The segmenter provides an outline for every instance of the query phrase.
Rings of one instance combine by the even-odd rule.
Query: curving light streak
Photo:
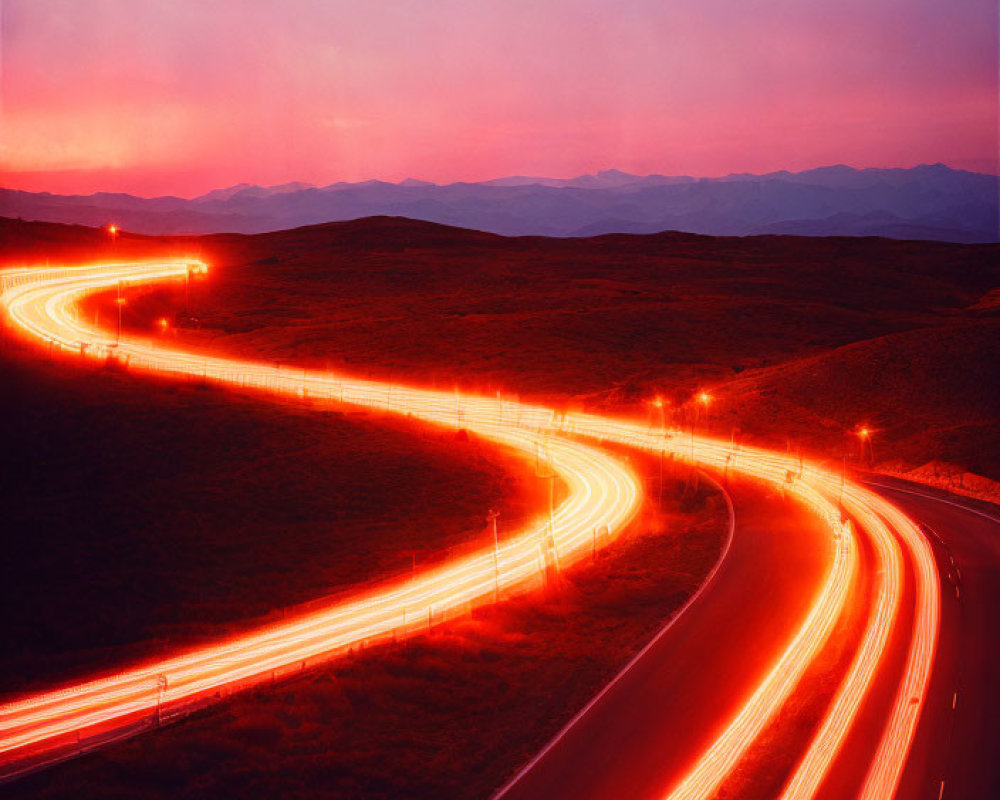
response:
[[[508,592],[533,585],[553,562],[565,564],[590,553],[596,528],[618,534],[639,508],[640,492],[636,477],[619,461],[592,447],[516,427],[504,417],[505,407],[498,401],[347,379],[325,374],[275,369],[269,366],[155,348],[130,338],[113,347],[102,333],[79,324],[72,306],[82,295],[130,281],[153,281],[187,276],[191,263],[181,261],[172,263],[100,265],[96,267],[18,272],[4,281],[3,299],[12,320],[24,331],[63,350],[94,358],[115,357],[138,369],[178,375],[196,375],[211,380],[288,394],[335,398],[340,401],[405,414],[431,422],[466,428],[494,441],[532,454],[541,451],[569,490],[569,497],[547,521],[500,545],[453,562],[424,575],[260,631],[101,680],[29,697],[0,707],[0,754],[49,741],[74,731],[209,694],[234,683],[245,681],[380,637],[401,636],[425,629],[433,619],[493,597],[497,590]]]
[[[848,732],[874,676],[881,655],[887,644],[901,599],[903,563],[899,546],[886,525],[864,506],[845,498],[845,507],[868,533],[875,550],[874,581],[873,592],[875,600],[859,647],[820,726],[781,795],[781,800],[803,800],[814,796],[831,765],[831,754],[836,753]]]
[[[587,552],[595,526],[619,530],[638,509],[639,492],[633,476],[617,462],[566,437],[583,437],[618,443],[656,453],[665,452],[707,467],[737,472],[782,488],[822,518],[830,529],[828,569],[805,618],[771,668],[716,739],[672,791],[670,798],[711,798],[789,696],[828,639],[843,611],[858,564],[856,532],[841,520],[836,497],[873,545],[876,556],[874,600],[860,645],[824,717],[783,792],[786,799],[812,797],[819,788],[865,700],[889,638],[901,598],[902,544],[915,567],[917,607],[906,669],[863,789],[865,800],[890,797],[895,793],[925,698],[937,642],[940,586],[931,550],[913,522],[884,499],[831,472],[775,452],[672,431],[653,432],[634,423],[590,414],[559,415],[544,406],[398,386],[306,370],[284,370],[261,364],[156,348],[128,338],[115,348],[102,333],[77,322],[73,304],[83,295],[125,283],[179,278],[203,268],[200,262],[184,260],[157,264],[114,264],[80,268],[7,271],[3,277],[3,300],[13,321],[26,333],[59,348],[95,358],[119,358],[134,368],[176,375],[197,375],[209,380],[274,392],[324,398],[411,415],[433,423],[467,428],[497,442],[524,450],[545,448],[571,494],[551,523],[503,544],[499,561],[503,587],[510,590],[536,581],[550,559],[571,560]],[[491,550],[448,565],[413,582],[369,595],[235,640],[111,678],[40,695],[0,707],[0,753],[104,721],[197,696],[387,633],[403,635],[426,626],[426,615],[462,607],[492,595],[496,573]]]
[[[860,800],[877,800],[894,795],[899,785],[903,769],[927,695],[940,626],[940,582],[932,549],[916,524],[896,507],[877,494],[858,486],[852,486],[852,494],[883,517],[896,531],[912,555],[916,577],[916,610],[906,667],[902,681],[899,685],[888,725],[885,729],[877,752],[871,763]]]
[[[797,460],[771,452],[750,448],[735,449],[731,443],[700,437],[655,434],[632,424],[619,422],[611,435],[618,441],[650,451],[666,450],[677,456],[719,469],[731,469],[781,487],[825,521],[835,537],[831,540],[832,555],[826,578],[813,598],[809,613],[770,670],[720,734],[669,794],[670,800],[691,800],[714,797],[720,786],[794,690],[810,665],[826,643],[845,607],[857,565],[857,545],[851,524],[841,521],[839,511],[822,490],[822,483],[814,479],[812,464],[808,469]],[[591,415],[579,415],[570,420],[575,430],[587,430],[598,424]],[[833,755],[831,750],[823,749],[828,758],[809,768],[809,774],[823,775]]]
[[[914,567],[916,587],[916,613],[905,672],[879,746],[872,760],[862,796],[863,800],[884,800],[895,795],[927,693],[934,661],[940,620],[940,583],[932,551],[916,524],[883,497],[815,464],[759,448],[735,446],[730,442],[665,430],[656,435],[638,424],[586,415],[573,415],[566,420],[566,429],[654,452],[664,451],[702,466],[742,473],[781,487],[815,509],[836,532],[840,520],[828,498],[839,498],[859,527],[872,541],[877,557],[875,599],[858,651],[785,791],[787,797],[814,797],[862,708],[895,622],[902,593],[902,564],[898,549],[901,543]],[[777,663],[722,733],[669,795],[670,800],[711,798],[767,722],[773,718],[820,648],[808,645],[812,636],[829,636],[828,619],[815,617],[816,607],[829,604],[833,592],[842,604],[846,590],[828,576],[822,590],[815,596],[813,610]],[[841,581],[847,577],[835,560],[831,572],[841,570]],[[814,503],[813,492],[821,499]]]

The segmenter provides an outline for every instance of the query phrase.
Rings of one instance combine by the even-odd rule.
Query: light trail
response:
[[[915,567],[917,608],[905,672],[865,783],[863,799],[890,798],[896,791],[925,698],[938,636],[940,587],[932,553],[915,524],[884,499],[817,465],[765,450],[668,430],[653,432],[632,422],[589,414],[559,414],[543,406],[359,380],[336,374],[289,369],[153,346],[127,336],[115,347],[105,333],[78,322],[74,305],[82,296],[117,286],[183,278],[204,268],[200,261],[180,260],[172,262],[109,264],[78,268],[16,270],[3,273],[3,302],[11,319],[25,335],[84,357],[121,360],[132,369],[184,376],[282,394],[323,398],[411,416],[435,424],[465,428],[498,443],[529,452],[550,450],[553,467],[569,487],[569,497],[549,522],[504,543],[495,562],[493,548],[449,564],[415,580],[363,595],[292,621],[117,676],[27,698],[0,707],[0,754],[51,741],[80,729],[190,699],[338,651],[358,642],[424,630],[429,615],[442,614],[493,598],[497,580],[505,592],[537,583],[550,561],[569,563],[589,552],[595,527],[619,532],[639,508],[639,490],[634,476],[616,460],[575,440],[580,437],[613,442],[655,453],[665,452],[704,467],[733,472],[779,487],[823,519],[831,532],[825,578],[817,588],[807,614],[763,679],[670,794],[671,800],[711,798],[797,686],[842,617],[858,565],[858,533],[871,539],[876,556],[874,599],[858,649],[813,738],[784,789],[785,800],[814,796],[862,708],[889,639],[901,600],[902,562],[900,543]],[[843,522],[835,498],[844,503],[858,529]]]
[[[902,592],[902,567],[899,544],[904,546],[915,571],[917,606],[906,669],[877,752],[872,760],[861,798],[865,800],[884,800],[895,795],[926,696],[934,661],[940,618],[940,582],[931,549],[915,523],[884,498],[816,464],[763,449],[743,446],[735,448],[731,442],[667,431],[654,434],[647,428],[621,420],[611,421],[592,415],[573,415],[565,420],[568,430],[654,452],[665,449],[680,459],[721,470],[733,470],[784,488],[821,514],[835,531],[840,518],[827,498],[839,497],[861,529],[873,542],[877,559],[875,600],[858,651],[782,797],[814,797],[857,717],[871,685],[894,624]],[[767,722],[776,714],[820,648],[806,645],[813,636],[829,636],[828,619],[818,622],[812,612],[785,653],[724,731],[669,794],[669,800],[711,799]],[[829,578],[812,606],[829,605],[830,593],[837,591],[841,604],[847,598]],[[817,492],[818,502],[808,495]]]
[[[895,795],[924,704],[930,682],[940,623],[940,581],[932,549],[915,522],[881,496],[859,486],[852,486],[852,491],[859,499],[882,516],[897,532],[912,555],[916,577],[916,612],[904,677],[898,688],[889,723],[885,729],[877,752],[871,763],[861,796],[862,800],[877,800]]]
[[[493,441],[533,454],[542,448],[555,473],[566,483],[570,495],[550,520],[491,549],[468,556],[424,575],[263,630],[117,676],[27,698],[0,707],[0,754],[39,744],[74,731],[185,700],[191,700],[254,676],[270,677],[272,672],[379,637],[403,636],[425,629],[434,618],[494,597],[498,586],[503,593],[534,585],[555,559],[565,565],[590,553],[595,529],[605,528],[613,534],[620,532],[639,508],[640,492],[635,476],[615,458],[578,442],[558,440],[505,423],[500,402],[299,371],[277,370],[272,367],[157,348],[126,338],[113,347],[100,332],[77,322],[72,304],[83,295],[135,280],[154,281],[187,276],[191,265],[183,261],[156,265],[127,264],[18,273],[5,283],[4,301],[11,319],[24,331],[61,349],[97,359],[112,357],[127,362],[131,368],[169,374],[196,375],[213,381],[301,396],[306,394],[408,415],[434,423],[463,427]]]
[[[875,601],[860,645],[817,732],[784,789],[780,800],[803,800],[814,796],[831,765],[831,753],[836,753],[848,732],[875,674],[880,657],[889,639],[902,595],[903,563],[899,546],[886,525],[876,516],[869,514],[865,507],[848,500],[845,505],[856,519],[864,519],[862,526],[868,533],[875,549],[874,588]]]
[[[613,429],[593,415],[573,415],[566,423],[574,431],[613,440],[652,452],[665,449],[675,456],[719,469],[731,469],[782,488],[818,515],[832,532],[830,567],[810,606],[809,613],[768,673],[720,734],[669,794],[669,800],[692,800],[712,797],[787,699],[827,641],[844,609],[857,565],[857,545],[851,524],[842,522],[837,508],[807,475],[797,460],[766,451],[742,448],[738,453],[730,443],[664,432],[658,435],[631,423],[616,422]]]

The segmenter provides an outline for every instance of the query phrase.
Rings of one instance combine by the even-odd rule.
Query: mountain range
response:
[[[461,182],[444,185],[413,179],[392,183],[375,180],[318,187],[299,182],[267,187],[241,183],[189,199],[170,196],[147,198],[115,193],[67,196],[0,188],[0,216],[43,221],[103,225],[113,221],[124,229],[147,234],[169,234],[226,232],[255,233],[375,215],[401,216],[508,235],[583,236],[607,233],[648,233],[671,230],[714,235],[790,234],[815,236],[846,235],[965,242],[998,242],[998,176],[951,169],[941,163],[904,169],[857,169],[841,165],[796,172],[780,171],[762,175],[736,174],[718,178],[631,174],[613,169],[567,179],[513,176],[473,183]]]

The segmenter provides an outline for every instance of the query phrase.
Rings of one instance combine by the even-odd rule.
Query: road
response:
[[[935,798],[944,780],[943,798],[985,800],[1000,797],[1000,689],[996,686],[1000,670],[1000,507],[899,479],[880,475],[866,481],[928,529],[935,540],[938,563],[946,578],[941,647],[926,711],[927,718],[916,736],[899,797],[927,797],[929,785]]]
[[[794,577],[801,577],[802,559],[816,543],[798,531],[793,539],[775,522],[792,520],[786,507],[778,514],[745,486],[734,491],[735,521],[732,548],[700,596],[659,634],[653,645],[497,794],[495,800],[540,800],[544,798],[662,798],[686,769],[708,731],[726,717],[724,695],[739,695],[747,673],[761,667],[753,659],[774,620],[774,608],[794,606]],[[984,800],[1000,797],[1000,694],[994,686],[1000,662],[1000,508],[898,479],[879,476],[864,481],[930,530],[940,568],[947,579],[940,648],[925,710],[896,797]],[[908,637],[900,636],[885,657],[887,674],[870,691],[856,727],[819,794],[825,798],[852,797],[860,791],[866,766],[853,757],[876,742],[902,667]],[[787,550],[790,542],[805,548],[804,554]],[[901,628],[912,624],[912,612],[903,618]]]
[[[575,798],[579,800],[663,798],[711,742],[717,730],[737,711],[742,700],[758,684],[785,645],[786,631],[805,615],[813,600],[813,590],[828,564],[823,556],[828,533],[814,517],[778,495],[763,496],[753,484],[740,483],[730,487],[734,511],[734,525],[730,549],[699,596],[664,628],[647,651],[529,766],[496,795],[504,800]]]
[[[636,421],[586,413],[558,414],[545,406],[359,379],[352,376],[235,359],[92,327],[77,316],[76,303],[87,294],[116,290],[121,300],[130,285],[187,279],[208,269],[197,259],[11,270],[1,274],[3,307],[19,336],[66,359],[112,361],[129,370],[217,384],[276,397],[308,397],[411,417],[430,424],[468,430],[492,442],[538,454],[567,485],[568,497],[546,520],[500,544],[411,579],[395,581],[304,616],[230,640],[56,691],[34,694],[0,706],[0,768],[16,766],[26,753],[55,758],[158,723],[167,714],[303,668],[357,644],[420,633],[444,615],[464,613],[473,605],[541,584],[552,563],[568,564],[588,554],[600,530],[602,546],[620,532],[640,509],[641,495],[634,473],[604,442],[664,455],[737,480],[737,534],[715,577],[691,606],[510,791],[530,792],[529,782],[540,781],[549,796],[572,779],[580,794],[641,796],[668,793],[671,800],[708,800],[740,769],[789,701],[822,700],[821,721],[802,746],[781,796],[785,800],[816,798],[831,780],[847,780],[845,770],[832,770],[839,756],[850,751],[852,792],[865,800],[892,798],[913,759],[910,755],[930,693],[942,612],[937,556],[927,536],[899,506],[839,473],[781,452],[742,446],[697,432],[651,427]],[[829,695],[811,696],[807,676],[844,625],[855,633],[850,657]]]

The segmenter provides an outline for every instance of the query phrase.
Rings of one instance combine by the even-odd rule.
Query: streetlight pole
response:
[[[117,296],[116,300],[117,310],[117,317],[116,346],[120,345],[120,340],[122,328],[122,311],[125,300],[123,296],[123,283],[120,279],[117,284]]]
[[[661,421],[661,438],[659,452],[659,471],[658,494],[658,508],[662,510],[663,502],[662,503],[664,483],[664,456],[666,436],[665,411],[665,402],[662,397],[658,396],[653,400],[653,405],[659,410]]]
[[[707,433],[709,426],[709,409],[713,398],[709,393],[702,391],[698,397],[698,401],[704,406],[706,418],[705,419],[705,428]]]
[[[844,492],[846,485],[846,475],[848,454],[846,448],[843,455],[841,477],[838,499],[838,504],[840,511],[841,520],[842,522],[846,519],[843,500]]]
[[[536,476],[549,480],[549,515],[548,524],[542,528],[542,537],[541,548],[546,581],[548,581],[548,568],[549,554],[551,550],[554,567],[558,570],[558,553],[555,542],[554,533],[554,486],[556,475],[552,462],[551,450],[547,438],[544,443],[546,467],[542,470],[542,446],[540,442],[536,450]]]
[[[860,459],[860,463],[865,463],[865,450],[867,445],[869,460],[872,465],[874,462],[872,443],[872,431],[866,426],[858,429],[857,434],[859,438]]]
[[[698,411],[698,407],[695,405],[691,419],[690,449],[690,457],[693,468],[694,462],[694,457],[695,429],[697,421]]]

